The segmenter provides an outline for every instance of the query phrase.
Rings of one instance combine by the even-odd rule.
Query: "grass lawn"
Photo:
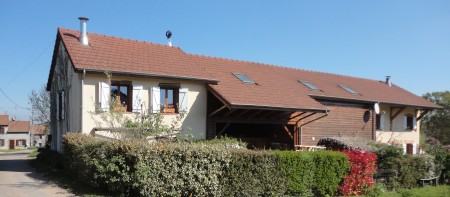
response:
[[[30,153],[29,153],[28,157],[35,158],[36,158],[39,153],[37,149],[34,150]]]
[[[0,152],[8,153],[11,152],[16,152],[25,150],[27,149],[0,149]]]
[[[450,196],[450,186],[446,185],[442,185],[440,186],[428,186],[421,188],[416,188],[408,190],[404,189],[402,189],[396,192],[387,192],[383,193],[380,197],[446,197]]]

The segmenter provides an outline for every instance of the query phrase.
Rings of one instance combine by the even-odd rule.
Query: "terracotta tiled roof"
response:
[[[421,108],[440,108],[440,107],[395,85],[389,86],[381,81],[346,76],[291,68],[270,65],[257,63],[201,56],[191,55],[191,59],[197,65],[202,65],[216,78],[220,81],[217,85],[210,85],[210,87],[232,104],[241,105],[253,104],[264,106],[277,106],[297,108],[322,108],[312,97],[343,100],[353,100],[371,103],[378,102],[382,103],[409,106],[415,106]],[[240,73],[245,74],[258,84],[245,84],[231,73]],[[312,90],[297,81],[308,81],[321,90]],[[339,85],[344,85],[353,89],[359,94],[352,94],[339,87]]]
[[[185,52],[178,48],[146,42],[120,38],[92,33],[88,33],[89,42],[89,46],[80,45],[79,39],[79,31],[59,28],[58,33],[61,37],[75,68],[79,70],[87,70],[119,72],[123,73],[173,77],[211,81],[215,81],[210,74],[204,71],[202,67],[190,64],[188,57]]]
[[[58,33],[67,49],[75,70],[102,71],[106,70],[138,75],[159,76],[178,78],[203,80],[207,82],[210,89],[224,100],[228,104],[235,107],[262,107],[296,109],[325,110],[327,108],[313,98],[320,98],[344,100],[354,100],[360,102],[373,103],[377,102],[396,105],[411,106],[422,108],[441,108],[436,105],[395,85],[390,87],[381,81],[353,77],[277,66],[258,63],[194,55],[186,53],[179,48],[145,42],[138,41],[90,33],[88,35],[90,46],[82,46],[78,41],[79,31],[58,28]],[[245,74],[254,80],[257,84],[245,84],[231,73],[240,73]],[[308,81],[318,87],[320,91],[311,90],[297,81],[299,80]],[[342,89],[339,85],[345,85],[355,90],[359,94],[352,94]],[[48,85],[50,85],[52,72],[54,64],[53,62]]]
[[[8,129],[8,133],[19,132],[29,132],[30,130],[30,122],[28,121],[10,121],[9,124]]]
[[[0,115],[0,125],[6,126],[7,124],[8,126],[9,120],[9,116],[7,115]]]
[[[44,125],[32,125],[30,131],[33,134],[45,134],[46,132],[46,126]]]

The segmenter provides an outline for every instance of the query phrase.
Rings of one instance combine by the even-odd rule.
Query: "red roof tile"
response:
[[[46,132],[46,125],[41,124],[39,125],[32,125],[30,129],[30,132],[33,134],[45,134]]]
[[[89,42],[89,46],[81,45],[78,40],[79,36],[79,31],[59,28],[58,31],[76,69],[97,70],[136,74],[152,75],[204,80],[215,81],[210,74],[204,71],[202,67],[190,64],[188,57],[185,52],[178,48],[146,42],[120,38],[91,33],[88,34]]]
[[[29,132],[30,130],[30,122],[28,121],[10,121],[9,124],[8,129],[8,133],[21,132]]]
[[[4,126],[8,125],[9,121],[9,116],[7,115],[0,115],[0,125]]]
[[[376,102],[425,108],[440,108],[440,107],[395,85],[391,87],[380,81],[290,68],[251,62],[240,61],[187,54],[179,48],[145,42],[138,41],[90,33],[88,34],[90,46],[82,46],[78,40],[79,31],[58,28],[58,33],[66,47],[75,69],[79,70],[112,71],[130,74],[206,80],[210,82],[209,86],[211,90],[222,97],[229,104],[235,107],[264,107],[294,109],[323,110],[327,109],[313,98],[320,97],[343,100],[353,100],[372,103]],[[256,84],[245,84],[231,73],[240,73],[245,74],[256,82]],[[320,91],[311,90],[297,81],[299,80],[308,81],[318,87]],[[355,95],[344,90],[338,85],[345,85],[360,93]],[[51,79],[52,71],[49,78],[49,85]],[[54,66],[52,62],[52,70]]]

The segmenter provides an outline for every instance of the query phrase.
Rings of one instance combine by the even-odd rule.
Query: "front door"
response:
[[[9,149],[14,149],[15,147],[15,140],[9,140]]]

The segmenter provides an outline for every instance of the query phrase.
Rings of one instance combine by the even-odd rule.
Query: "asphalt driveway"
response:
[[[0,153],[0,196],[5,197],[44,197],[76,196],[59,187],[54,183],[45,178],[42,173],[38,173],[29,165],[29,161],[33,158],[29,158],[28,154],[32,151],[28,150],[24,150],[24,151],[8,153]]]

